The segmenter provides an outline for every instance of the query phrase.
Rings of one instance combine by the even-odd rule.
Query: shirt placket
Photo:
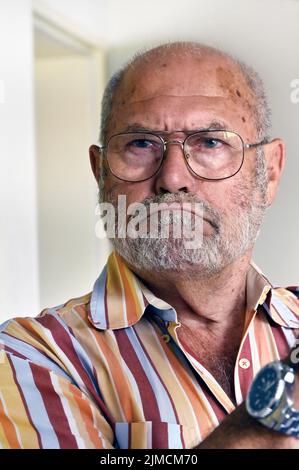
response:
[[[185,350],[183,346],[180,342],[176,333],[176,330],[182,325],[178,322],[169,322],[165,328],[165,332],[164,337],[166,341],[170,341],[170,336],[176,344],[184,355],[188,361],[188,362],[204,382],[209,389],[212,393],[215,399],[217,400],[227,413],[231,413],[235,408],[235,406],[219,384],[208,370],[203,367],[194,357]]]

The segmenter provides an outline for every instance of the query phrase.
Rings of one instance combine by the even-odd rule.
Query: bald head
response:
[[[257,138],[264,138],[269,132],[270,122],[269,118],[270,114],[262,82],[258,76],[250,67],[236,60],[225,52],[198,43],[184,42],[177,42],[163,45],[138,54],[122,69],[115,73],[107,85],[104,95],[102,105],[102,117],[101,140],[105,143],[109,128],[116,116],[115,111],[126,105],[139,99],[141,95],[143,100],[153,96],[162,95],[191,96],[216,96],[228,97],[241,108],[246,110],[256,129]]]

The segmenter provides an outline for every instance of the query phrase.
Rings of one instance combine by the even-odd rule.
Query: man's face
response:
[[[184,269],[201,271],[206,274],[218,271],[251,248],[260,225],[265,205],[256,177],[256,150],[246,151],[244,163],[239,173],[229,179],[217,181],[209,181],[198,178],[189,170],[184,159],[182,148],[178,145],[168,145],[162,167],[156,175],[144,182],[125,182],[118,179],[108,172],[103,193],[103,200],[112,202],[116,205],[118,195],[126,195],[127,205],[136,202],[199,202],[203,204],[203,246],[196,250],[185,250],[181,241],[170,239],[160,239],[114,240],[115,248],[134,266],[145,269]],[[240,72],[223,58],[212,56],[202,59],[186,56],[177,58],[164,56],[160,58],[156,57],[148,64],[141,65],[127,73],[116,94],[108,129],[108,137],[123,132],[146,129],[153,132],[169,132],[168,138],[181,140],[186,136],[176,130],[189,131],[211,127],[234,131],[241,135],[245,143],[257,142],[253,116],[254,99]]]

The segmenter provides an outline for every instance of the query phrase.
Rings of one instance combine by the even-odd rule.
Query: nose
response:
[[[164,159],[161,167],[155,179],[155,187],[157,194],[170,192],[171,193],[178,192],[176,191],[190,192],[194,191],[194,187],[196,182],[196,178],[191,172],[186,163],[183,150],[183,142],[179,140],[170,140],[165,143],[165,150]]]

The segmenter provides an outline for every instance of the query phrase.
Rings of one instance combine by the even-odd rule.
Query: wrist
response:
[[[278,433],[269,429],[261,424],[249,415],[246,409],[245,402],[244,402],[232,413],[199,445],[198,449],[294,449],[299,449],[299,440],[295,438]]]
[[[265,427],[289,436],[299,437],[299,409],[294,408],[299,400],[297,384],[297,377],[292,366],[285,361],[274,361],[262,368],[255,377],[250,387],[246,401],[246,408],[249,415]]]

